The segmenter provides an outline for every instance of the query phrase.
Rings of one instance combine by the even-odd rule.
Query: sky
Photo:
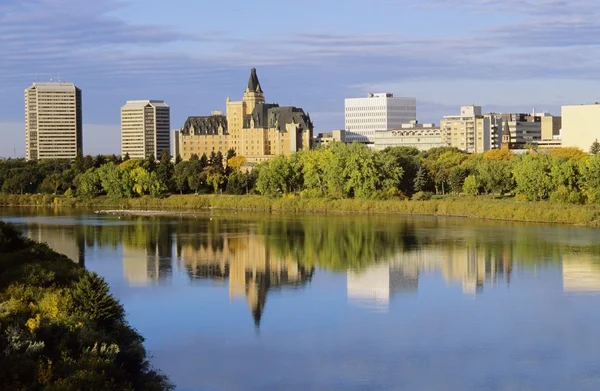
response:
[[[518,112],[547,111],[560,115],[560,105],[600,102],[600,0],[304,0],[300,2],[266,0],[213,2],[192,0],[0,0],[0,156],[24,156],[24,90],[35,81],[61,80],[74,82],[83,92],[84,154],[120,153],[120,107],[129,99],[164,99],[171,107],[171,129],[180,128],[189,115],[207,115],[213,110],[225,110],[225,99],[241,100],[251,68],[256,67],[267,101],[302,107],[313,119],[316,133],[344,127],[344,98],[365,96],[369,92],[387,92],[418,99],[417,120],[439,124],[441,117],[458,113],[461,105],[475,104],[483,106],[484,112]]]

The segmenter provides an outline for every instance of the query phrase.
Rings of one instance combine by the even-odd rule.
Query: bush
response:
[[[424,201],[429,200],[432,198],[433,194],[434,193],[421,191],[414,194],[413,195],[411,199],[414,201]]]

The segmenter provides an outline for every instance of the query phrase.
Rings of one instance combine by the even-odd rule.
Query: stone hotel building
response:
[[[175,149],[181,156],[183,160],[189,160],[194,153],[200,156],[204,154],[209,155],[213,152],[221,152],[224,156],[229,149],[235,150],[238,156],[244,156],[248,162],[255,163],[269,159],[279,155],[289,155],[294,152],[311,147],[313,125],[309,115],[300,108],[290,106],[281,107],[277,104],[265,103],[265,98],[255,69],[252,69],[246,90],[241,101],[232,101],[227,97],[225,115],[217,111],[208,116],[199,116],[189,117],[179,132],[178,139],[178,145]]]

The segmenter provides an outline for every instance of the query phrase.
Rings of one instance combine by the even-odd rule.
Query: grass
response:
[[[460,217],[512,221],[569,224],[587,226],[600,226],[600,205],[578,205],[554,203],[547,201],[536,202],[520,201],[513,199],[498,199],[491,197],[458,197],[450,196],[423,201],[395,200],[368,200],[352,199],[332,200],[320,198],[314,199],[295,197],[272,198],[253,195],[238,196],[224,195],[174,195],[161,199],[148,197],[117,199],[102,197],[87,199],[56,197],[48,195],[0,195],[0,206],[36,206],[81,207],[101,209],[152,209],[175,210],[198,210],[207,209],[240,210],[276,213],[287,212],[296,213],[343,214],[359,213],[364,214],[385,214]]]

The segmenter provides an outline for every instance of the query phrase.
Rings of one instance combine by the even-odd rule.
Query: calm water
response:
[[[600,390],[600,231],[591,229],[467,221],[455,219],[380,217],[311,217],[220,214],[162,217],[122,217],[64,210],[0,209],[0,216],[16,224],[32,238],[40,240],[104,276],[125,307],[130,323],[144,335],[155,366],[167,373],[182,390]]]

